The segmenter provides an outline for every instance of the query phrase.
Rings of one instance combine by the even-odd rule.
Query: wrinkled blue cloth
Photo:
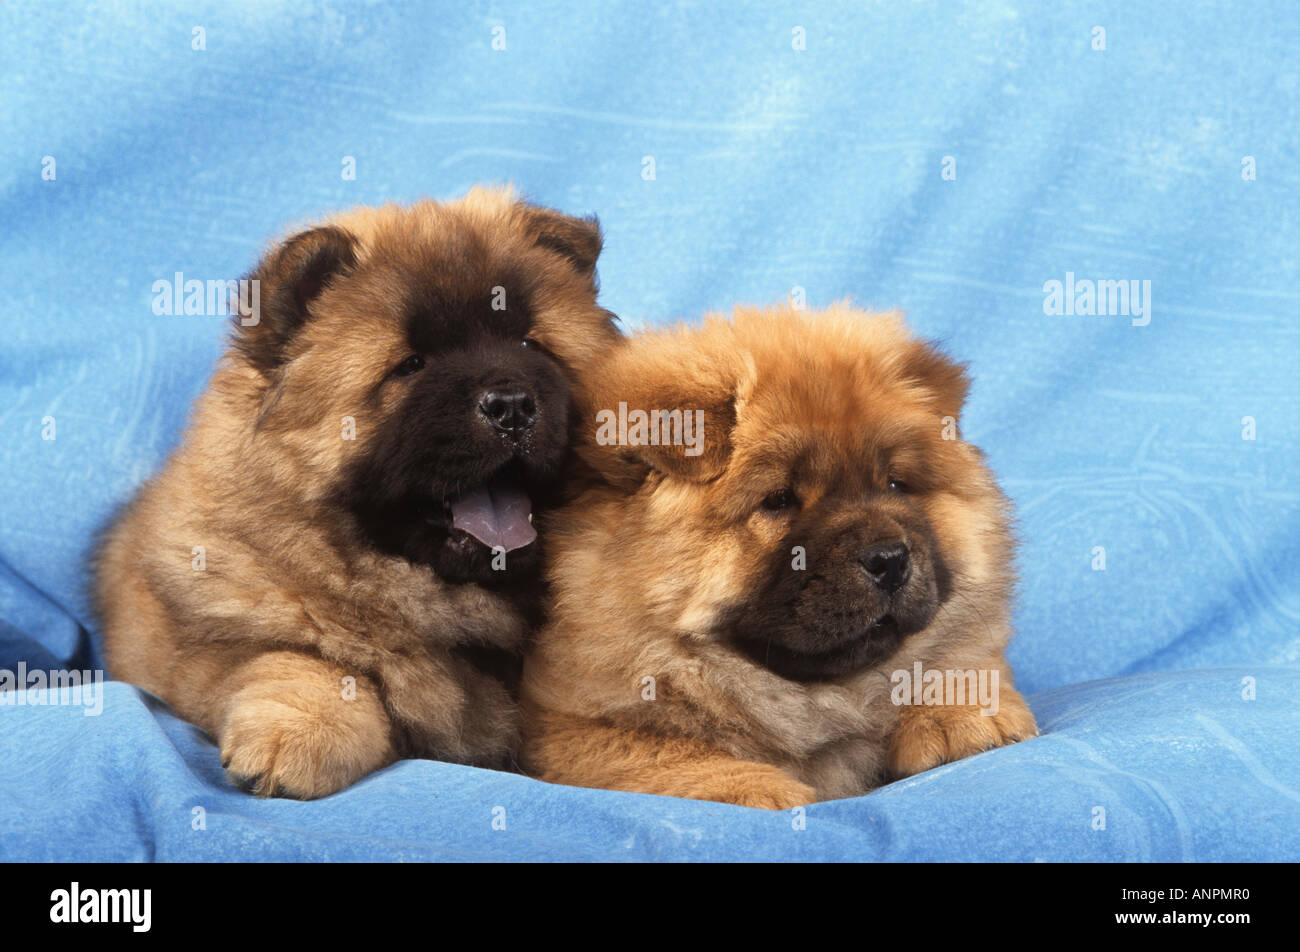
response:
[[[1044,736],[942,768],[852,800],[810,806],[803,817],[664,798],[557,787],[510,775],[430,762],[401,762],[322,802],[258,801],[227,786],[210,741],[131,686],[107,684],[97,717],[73,705],[0,704],[0,859],[1297,859],[1300,849],[1300,235],[1295,158],[1300,152],[1300,8],[1283,0],[1242,13],[1230,5],[1010,3],[825,4],[734,13],[707,3],[594,3],[487,14],[453,5],[200,5],[187,12],[122,3],[7,5],[0,21],[0,670],[100,666],[85,590],[93,535],[173,447],[222,343],[222,318],[154,315],[154,281],[237,278],[288,224],[348,204],[458,195],[478,181],[514,181],[535,201],[601,217],[603,302],[632,326],[796,295],[815,308],[841,298],[907,312],[914,327],[969,363],[976,382],[963,421],[1018,505],[1021,583],[1012,661]],[[1138,314],[1052,307],[1051,284],[1136,281]]]

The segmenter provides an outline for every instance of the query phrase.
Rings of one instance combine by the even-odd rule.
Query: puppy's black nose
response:
[[[910,560],[908,547],[900,541],[873,544],[862,554],[859,561],[876,586],[891,594],[903,586],[910,576]]]
[[[537,405],[532,395],[521,389],[499,389],[488,391],[482,395],[479,405],[479,411],[494,428],[517,438],[533,426],[537,416]]]

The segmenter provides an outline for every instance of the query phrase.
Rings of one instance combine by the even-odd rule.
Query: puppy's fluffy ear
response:
[[[352,269],[356,263],[356,241],[346,230],[335,226],[323,226],[300,232],[270,250],[251,276],[259,282],[259,307],[255,323],[245,325],[241,315],[236,315],[236,347],[252,365],[267,376],[284,361],[289,342],[310,316],[312,303],[332,279]]]
[[[911,344],[903,361],[902,370],[905,377],[917,383],[928,395],[928,401],[943,416],[959,418],[971,384],[964,365],[958,363],[947,357],[935,344],[915,339]]]
[[[644,333],[619,345],[612,356],[589,369],[579,404],[584,408],[576,443],[578,453],[609,482],[634,490],[652,471],[676,478],[704,482],[723,473],[731,453],[731,433],[736,421],[737,403],[746,365],[735,352],[722,347],[715,351],[681,330]],[[646,419],[645,437],[650,438],[657,420],[658,446],[638,437],[637,420]]]
[[[603,245],[603,241],[598,221],[595,217],[577,218],[547,208],[525,204],[521,205],[527,230],[537,245],[557,253],[567,259],[583,277],[592,277]]]

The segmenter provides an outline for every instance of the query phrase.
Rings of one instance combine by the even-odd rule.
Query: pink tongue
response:
[[[451,503],[453,526],[468,533],[490,548],[500,547],[507,552],[527,546],[536,539],[537,534],[530,521],[531,503],[527,495],[518,488],[500,483],[494,483],[470,490]]]

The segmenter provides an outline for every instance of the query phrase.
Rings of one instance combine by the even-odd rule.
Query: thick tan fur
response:
[[[328,220],[356,239],[358,261],[376,264],[363,279],[341,281],[324,289],[280,370],[269,378],[232,346],[196,407],[183,443],[110,529],[99,553],[96,592],[110,674],[155,692],[216,738],[232,776],[252,779],[257,793],[315,797],[333,792],[403,755],[491,763],[509,755],[517,739],[517,708],[503,686],[451,652],[459,644],[518,649],[525,635],[523,621],[502,597],[473,584],[446,585],[430,569],[364,546],[330,496],[341,471],[367,444],[399,397],[380,383],[389,368],[406,356],[401,294],[406,278],[452,246],[480,273],[491,273],[497,262],[510,262],[538,276],[533,335],[570,369],[590,360],[616,336],[605,312],[596,306],[594,283],[538,244],[561,216],[524,204],[510,190],[476,189],[459,202],[361,208]],[[355,439],[340,438],[345,416],[355,420]]]
[[[968,386],[962,370],[910,335],[898,315],[870,315],[841,304],[821,313],[738,308],[730,319],[712,315],[701,325],[639,334],[589,372],[584,382],[582,454],[598,478],[547,523],[553,596],[550,617],[525,664],[525,766],[544,779],[562,783],[682,796],[772,808],[860,794],[885,781],[1035,734],[1034,720],[1012,685],[1003,650],[1010,637],[1011,554],[1008,505],[974,446],[943,434],[960,410]],[[734,606],[756,597],[757,567],[776,553],[781,529],[755,511],[766,494],[787,482],[794,466],[807,507],[851,478],[881,484],[898,468],[915,474],[917,500],[955,577],[955,590],[925,629],[909,636],[892,658],[861,671],[818,683],[786,680],[734,649],[721,630]],[[890,673],[917,661],[927,668],[995,668],[1001,677],[1000,712],[991,718],[972,708],[900,707],[891,702]],[[595,413],[620,403],[643,409],[704,408],[704,452],[688,457],[681,447],[602,446],[593,439]]]

